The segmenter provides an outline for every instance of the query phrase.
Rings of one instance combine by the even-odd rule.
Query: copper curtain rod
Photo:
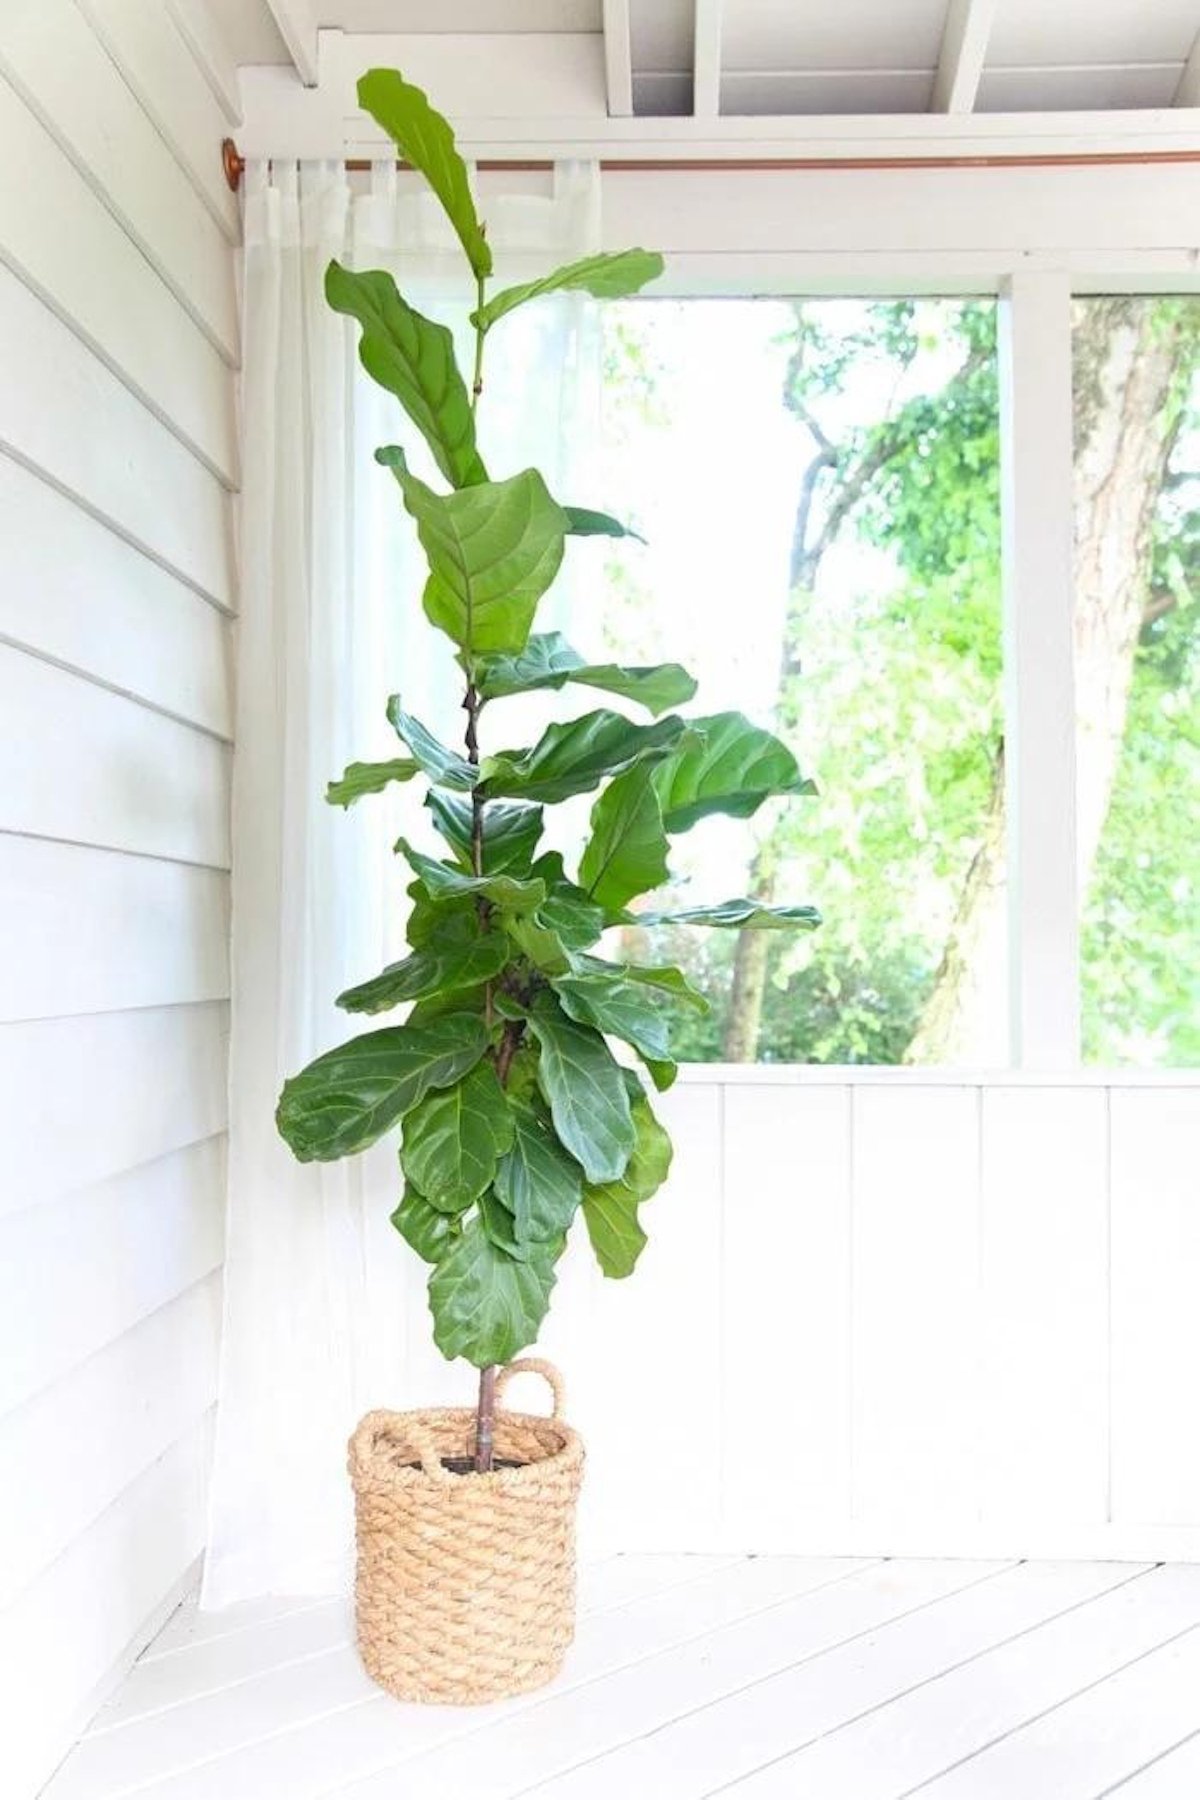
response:
[[[851,171],[969,168],[1029,168],[1200,163],[1200,150],[1166,150],[1139,152],[1104,152],[936,156],[759,158],[755,159],[602,159],[599,166],[604,173],[672,171],[685,172]],[[481,171],[550,172],[555,167],[553,160],[485,159],[475,165]],[[223,169],[230,189],[238,191],[247,164],[233,139],[227,137],[222,144]],[[342,165],[349,172],[368,172],[374,165],[371,159],[351,158]],[[398,161],[398,170],[410,166]]]

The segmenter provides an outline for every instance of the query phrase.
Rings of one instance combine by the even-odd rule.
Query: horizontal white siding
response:
[[[593,1475],[583,1502],[586,1540],[593,1549],[777,1550],[797,1553],[1200,1556],[1200,1437],[1193,1425],[1200,1346],[1199,1084],[1094,1078],[1074,1083],[919,1072],[770,1071],[690,1071],[658,1104],[677,1141],[670,1184],[644,1211],[649,1244],[633,1282],[603,1283],[573,1249],[542,1345],[570,1373],[571,1415],[586,1436]],[[412,1273],[409,1401],[454,1390],[424,1347],[420,1273]]]
[[[224,1216],[232,617],[235,609],[230,497],[237,480],[234,391],[236,206],[219,177],[224,114],[167,0],[17,0],[0,15],[0,138],[12,176],[0,198],[0,934],[0,1126],[6,1147],[0,1191],[0,1662],[5,1700],[0,1785],[7,1800],[29,1800],[104,1693],[191,1579],[203,1542],[207,1469],[216,1390]]]

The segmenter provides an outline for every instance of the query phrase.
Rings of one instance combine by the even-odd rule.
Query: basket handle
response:
[[[550,1362],[537,1358],[519,1358],[498,1371],[495,1387],[495,1397],[498,1404],[510,1379],[519,1373],[533,1373],[541,1375],[552,1391],[553,1403],[550,1419],[557,1422],[562,1420],[565,1406],[565,1383],[558,1369]]]
[[[351,1476],[356,1479],[370,1471],[378,1436],[394,1431],[397,1417],[385,1410],[377,1410],[363,1416],[349,1442]],[[442,1484],[451,1484],[456,1478],[443,1467],[438,1447],[432,1436],[420,1424],[404,1421],[404,1438],[416,1452],[422,1469],[427,1477]]]

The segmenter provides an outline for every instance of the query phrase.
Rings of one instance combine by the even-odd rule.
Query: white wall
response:
[[[234,402],[236,205],[221,181],[219,143],[229,125],[164,0],[8,0],[0,15],[0,769],[0,1650],[0,1792],[21,1800],[47,1776],[96,1700],[186,1584],[202,1547],[208,1445],[215,1394],[223,1217],[231,618],[234,602],[229,495],[236,482]]]
[[[1200,1307],[1200,1079],[977,1077],[924,1072],[691,1068],[658,1104],[677,1142],[670,1185],[644,1209],[650,1241],[633,1281],[607,1284],[591,1274],[586,1251],[566,1269],[542,1346],[569,1373],[570,1413],[589,1443],[585,1530],[593,1548],[1200,1558]],[[437,1373],[418,1354],[412,1382],[427,1392]]]

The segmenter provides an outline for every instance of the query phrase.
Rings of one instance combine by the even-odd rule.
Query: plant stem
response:
[[[493,1466],[493,1449],[496,1367],[492,1365],[480,1369],[476,1421],[474,1466],[477,1473],[490,1472]],[[468,759],[475,768],[479,765],[478,718],[482,703],[475,683],[473,668],[468,659],[468,684],[464,702],[467,718],[465,738]],[[484,827],[486,802],[473,790],[471,850],[473,871],[478,878],[484,874]],[[477,323],[471,405],[474,414],[483,386],[482,374],[485,330]],[[493,1022],[492,984],[488,982],[485,989],[485,1022],[490,1033]],[[480,275],[477,279],[477,307],[481,312],[485,299],[485,279]],[[489,911],[486,901],[479,902],[480,923],[486,926]],[[499,1077],[502,1084],[508,1071],[506,1067]]]

